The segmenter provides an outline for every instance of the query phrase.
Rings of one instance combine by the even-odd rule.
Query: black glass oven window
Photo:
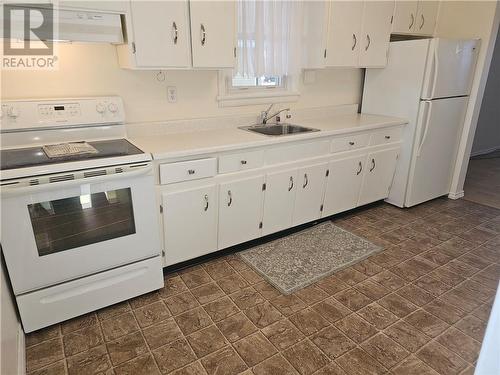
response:
[[[136,233],[130,188],[114,190],[37,203],[28,205],[28,209],[35,237],[36,245],[40,256],[43,256],[120,237]]]

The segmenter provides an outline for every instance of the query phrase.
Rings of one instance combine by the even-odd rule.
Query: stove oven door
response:
[[[155,256],[160,253],[158,226],[154,197],[154,187],[151,165],[142,165],[132,168],[127,168],[121,173],[62,181],[54,178],[54,182],[31,186],[16,187],[17,184],[2,186],[1,243],[13,288],[16,295],[75,279]]]

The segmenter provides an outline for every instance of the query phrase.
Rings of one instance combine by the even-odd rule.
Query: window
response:
[[[232,77],[232,88],[255,88],[280,87],[282,82],[285,80],[281,77],[277,76],[245,77],[239,74],[237,74]]]
[[[233,75],[231,70],[219,71],[219,94],[217,98],[221,107],[240,106],[258,104],[265,104],[296,101],[299,97],[299,93],[294,88],[294,81],[289,76],[282,76],[243,77],[237,74]]]
[[[294,80],[300,72],[300,28],[301,22],[300,2],[271,0],[267,1],[251,0],[237,0],[238,31],[237,56],[237,65],[234,71],[221,72],[219,78],[219,94],[218,99],[221,106],[225,106],[293,101],[299,97],[293,86]]]

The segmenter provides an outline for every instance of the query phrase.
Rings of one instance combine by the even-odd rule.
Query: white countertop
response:
[[[195,155],[206,154],[245,148],[269,145],[309,139],[375,129],[389,126],[402,125],[408,122],[404,119],[385,116],[354,113],[333,116],[327,119],[303,120],[299,122],[290,121],[295,124],[315,128],[321,131],[285,136],[268,136],[255,133],[236,128],[228,128],[182,132],[177,132],[151,136],[138,136],[129,138],[135,145],[144,151],[152,154],[153,159],[159,159],[176,158]]]

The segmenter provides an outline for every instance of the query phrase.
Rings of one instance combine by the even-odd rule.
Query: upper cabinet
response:
[[[132,35],[128,36],[132,38],[132,54],[134,55],[136,67],[171,67],[178,68],[189,67],[191,63],[190,37],[189,30],[189,15],[186,1],[151,2],[147,1],[143,2],[131,1]]]
[[[191,35],[192,33],[192,59],[193,67],[208,68],[229,68],[234,66],[236,55],[236,15],[235,1],[190,1]]]
[[[439,1],[396,1],[396,5],[394,13],[394,18],[392,28],[392,33],[399,34],[426,35],[433,35],[437,19],[439,6]]]
[[[363,7],[363,2],[351,2],[337,1],[330,4],[330,14],[327,37],[327,47],[325,53],[327,66],[357,66],[359,61],[360,39],[362,23]]]
[[[394,8],[394,1],[365,1],[364,4],[362,28],[359,39],[359,65],[365,67],[384,67],[387,63],[388,50],[390,39],[391,25],[391,21]]]
[[[194,67],[199,68],[224,68],[233,67],[235,63],[236,29],[235,3],[231,1],[223,2],[182,1],[130,1],[130,12],[126,16],[127,44],[117,46],[120,65],[125,68],[138,69],[160,69],[165,68],[178,69]]]
[[[303,62],[305,68],[338,67],[382,67],[386,65],[391,29],[391,22],[395,1],[342,1],[322,2],[312,1],[304,3],[304,32],[303,36],[305,49]]]

